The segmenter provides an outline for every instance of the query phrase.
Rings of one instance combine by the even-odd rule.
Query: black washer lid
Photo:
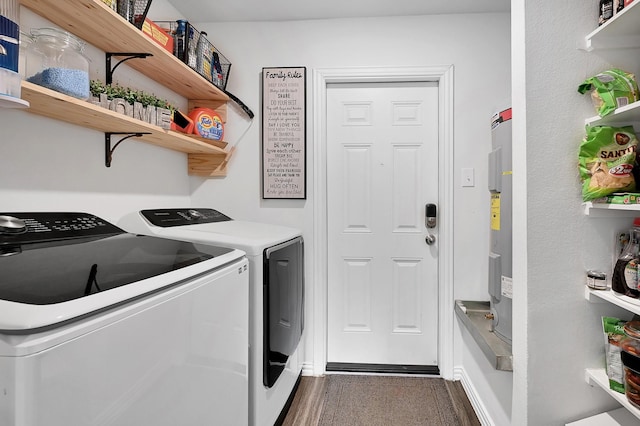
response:
[[[174,271],[221,256],[232,251],[232,249],[161,238],[130,234],[102,219],[85,213],[10,213],[0,215],[16,218],[26,223],[27,231],[23,233],[0,234],[0,269],[2,276],[0,283],[0,300],[37,305],[49,305],[82,298]]]

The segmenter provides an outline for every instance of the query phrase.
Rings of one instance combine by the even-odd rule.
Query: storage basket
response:
[[[141,30],[152,0],[117,0],[117,12],[128,21]]]
[[[216,55],[219,66],[218,71],[222,78],[216,78],[208,73],[198,69],[197,47],[197,43],[200,37],[200,32],[186,21],[185,26],[184,45],[181,49],[179,42],[176,39],[178,27],[178,21],[153,21],[160,27],[169,33],[174,39],[174,50],[173,54],[194,70],[220,89],[225,90],[227,83],[231,67],[230,61],[204,36],[204,41],[212,53],[212,59]],[[213,65],[211,65],[212,72],[216,72]]]

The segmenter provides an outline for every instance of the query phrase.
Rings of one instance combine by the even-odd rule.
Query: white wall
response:
[[[462,383],[478,415],[479,419],[483,425],[494,425],[498,426],[519,424],[511,422],[513,379],[513,372],[496,370],[491,364],[465,328],[461,326],[461,332],[463,336],[463,345],[457,349],[461,358],[459,365],[455,368],[459,370]]]
[[[596,21],[598,1],[569,0],[546,7],[522,0],[512,1],[513,28],[514,162],[514,356],[513,425],[557,425],[603,411],[616,405],[602,390],[590,387],[584,380],[584,367],[604,366],[600,316],[625,314],[609,306],[587,303],[583,295],[586,269],[599,268],[610,272],[614,229],[631,225],[631,219],[614,220],[585,217],[582,213],[577,166],[577,151],[584,132],[584,119],[595,115],[589,97],[577,94],[577,87],[585,79],[614,65],[625,66],[624,62],[609,63],[602,55],[578,50],[585,36],[597,27]],[[637,58],[637,50],[624,52],[628,58]]]
[[[265,23],[194,24],[207,32],[214,43],[233,63],[228,88],[252,108],[257,115],[250,129],[248,120],[232,106],[225,138],[233,144],[239,139],[236,156],[231,159],[229,175],[225,178],[205,181],[192,179],[193,205],[212,206],[234,217],[295,226],[303,229],[306,243],[308,289],[313,289],[313,178],[313,131],[308,132],[308,197],[307,201],[261,200],[260,195],[260,74],[263,66],[307,66],[309,81],[315,68],[426,66],[454,64],[454,237],[454,286],[456,298],[468,300],[488,300],[486,287],[489,225],[489,193],[487,189],[487,156],[491,146],[490,118],[497,108],[508,106],[511,94],[510,47],[510,14],[471,14],[455,16],[428,16]],[[456,322],[455,365],[471,367],[462,369],[477,386],[486,409],[497,419],[509,419],[511,404],[511,373],[495,374],[468,334],[461,333]],[[475,168],[476,185],[472,188],[461,188],[460,173],[461,168]],[[314,301],[307,299],[307,319],[313,318]],[[309,364],[312,353],[311,339],[307,339],[306,353]],[[307,321],[307,336],[319,329]],[[311,84],[308,80],[308,107],[312,107]],[[312,126],[312,110],[308,111],[308,126]]]

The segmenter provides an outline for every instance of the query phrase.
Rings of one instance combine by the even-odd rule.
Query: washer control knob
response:
[[[15,217],[9,216],[0,216],[0,234],[19,234],[27,232],[27,227],[25,221],[21,219]]]

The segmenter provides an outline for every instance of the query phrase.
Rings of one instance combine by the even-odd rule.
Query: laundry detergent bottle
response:
[[[201,137],[220,141],[223,139],[224,131],[224,125],[222,119],[217,112],[208,108],[200,107],[193,109],[189,114],[189,118],[194,122],[193,133]]]
[[[612,278],[612,290],[616,293],[635,298],[640,296],[638,289],[638,271],[640,240],[640,218],[634,218],[633,227],[630,231],[629,241],[618,258],[615,265]]]

